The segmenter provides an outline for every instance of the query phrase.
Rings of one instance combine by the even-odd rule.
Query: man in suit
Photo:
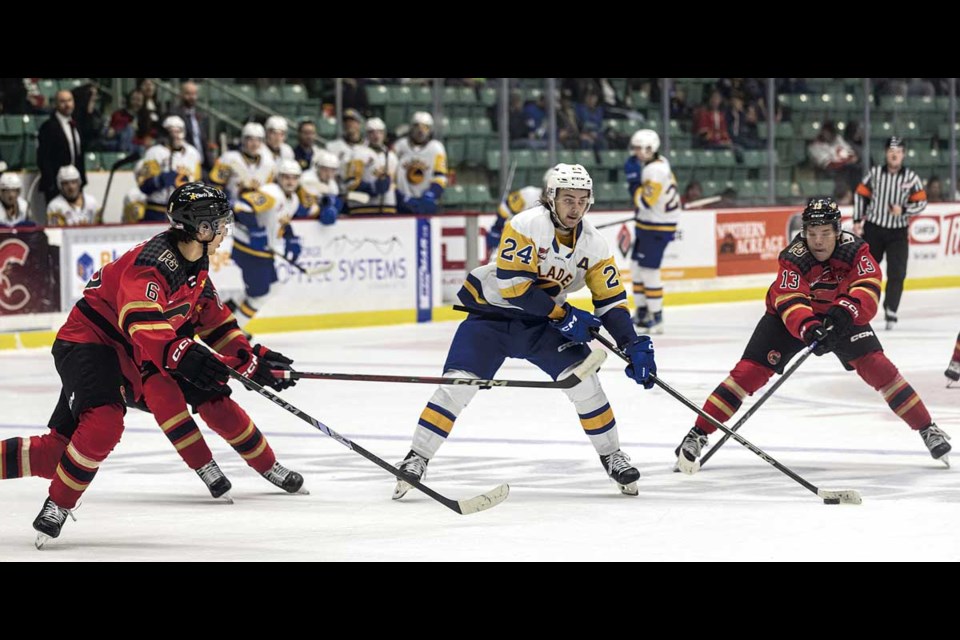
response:
[[[181,102],[173,108],[170,115],[176,115],[183,119],[185,126],[185,141],[194,146],[201,154],[204,174],[208,173],[213,165],[213,155],[208,143],[208,137],[207,133],[208,127],[207,117],[199,112],[196,107],[199,89],[196,83],[188,81],[181,84]]]
[[[87,184],[82,144],[73,115],[74,109],[74,99],[71,91],[61,90],[55,96],[56,110],[47,121],[42,124],[38,132],[38,150],[37,160],[40,173],[39,189],[43,192],[48,203],[60,193],[55,178],[61,166],[74,165],[79,170],[82,186]]]

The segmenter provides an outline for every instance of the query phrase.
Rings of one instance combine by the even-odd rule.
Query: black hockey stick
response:
[[[833,491],[820,489],[777,461],[762,450],[706,413],[698,406],[664,382],[655,375],[650,375],[655,384],[706,420],[712,425],[732,437],[739,443],[822,499],[825,504],[859,504],[863,501],[858,491],[852,490]],[[599,342],[627,362],[631,362],[630,358],[615,345],[604,337],[595,329],[590,330]]]
[[[335,267],[336,263],[332,261],[328,261],[322,265],[308,269],[294,261],[286,257],[286,255],[276,251],[271,250],[274,256],[283,260],[308,277],[322,274],[330,271]]]
[[[135,162],[140,159],[141,155],[139,151],[135,150],[130,154],[116,161],[111,167],[101,207],[97,215],[96,223],[101,225],[103,218],[103,214],[107,205],[107,201],[110,191],[114,174],[118,168]]]
[[[759,407],[763,405],[766,400],[771,397],[793,372],[797,370],[800,366],[813,352],[817,345],[815,340],[811,345],[807,347],[797,361],[788,369],[762,397],[758,399],[730,430],[732,432],[736,432]],[[731,436],[730,434],[725,434],[702,458],[700,462],[700,469],[715,453]]]
[[[595,229],[601,229],[619,225],[624,224],[635,222],[635,217],[630,218],[613,222],[610,222],[594,226]]]
[[[492,508],[505,500],[509,493],[509,485],[502,484],[490,491],[465,500],[453,500],[445,497],[420,482],[415,478],[405,474],[395,467],[335,431],[299,409],[281,399],[255,382],[230,369],[230,376],[282,408],[296,416],[341,444],[364,457],[401,480],[411,485],[455,512],[466,515]]]
[[[386,382],[461,385],[476,386],[484,388],[499,387],[512,387],[558,389],[568,389],[577,385],[585,378],[599,369],[607,356],[605,351],[595,350],[567,376],[557,381],[539,381],[438,377],[403,376],[372,374],[316,373],[280,370],[272,370],[273,375],[278,378],[292,380],[308,379]]]

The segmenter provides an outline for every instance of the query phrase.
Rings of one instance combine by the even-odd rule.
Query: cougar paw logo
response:
[[[27,305],[31,298],[29,291],[25,285],[11,283],[8,274],[10,267],[24,265],[29,254],[29,247],[21,241],[16,239],[9,239],[0,243],[0,308],[9,311],[16,311]]]

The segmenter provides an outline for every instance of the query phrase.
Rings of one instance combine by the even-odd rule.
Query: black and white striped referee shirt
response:
[[[868,221],[878,226],[893,229],[906,228],[909,224],[910,217],[923,211],[927,205],[927,196],[921,179],[914,171],[904,166],[897,173],[889,173],[885,164],[872,167],[857,187],[854,197],[854,209],[853,218],[854,222]],[[889,207],[894,204],[902,206],[902,214],[898,216],[892,214]]]

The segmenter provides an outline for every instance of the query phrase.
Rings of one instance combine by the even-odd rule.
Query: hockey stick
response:
[[[762,450],[712,417],[684,396],[675,390],[655,375],[651,375],[654,383],[673,397],[729,436],[783,473],[791,478],[822,499],[825,504],[861,504],[862,499],[858,491],[852,490],[845,490],[837,491],[820,489],[777,461]],[[630,358],[615,345],[604,337],[595,329],[590,329],[596,339],[626,362],[631,363]]]
[[[684,210],[696,208],[704,206],[718,202],[722,199],[721,196],[713,196],[704,198],[692,201],[683,206]],[[632,216],[631,218],[625,219],[618,221],[595,225],[595,229],[601,229],[628,223],[636,221]]]
[[[466,515],[492,508],[505,500],[509,494],[509,485],[502,484],[490,491],[465,500],[454,500],[447,498],[428,487],[415,478],[403,473],[397,468],[368,451],[301,410],[286,402],[257,383],[244,377],[230,368],[230,376],[282,408],[296,416],[341,444],[369,460],[397,478],[411,485],[455,512]]]
[[[507,176],[505,183],[505,188],[504,188],[500,202],[498,204],[505,202],[510,192],[516,169],[517,165],[516,158],[511,163]]]
[[[280,258],[308,277],[322,274],[331,271],[337,264],[331,260],[322,265],[308,269],[288,258],[284,255],[274,250],[271,250],[274,256]]]
[[[568,389],[577,385],[585,378],[599,369],[607,356],[605,351],[595,350],[567,376],[557,381],[537,381],[435,377],[325,373],[318,373],[277,370],[271,372],[277,378],[291,380],[309,379],[412,383],[477,386],[482,388],[503,387],[542,388],[547,389]]]
[[[133,163],[140,159],[140,152],[136,150],[130,154],[116,161],[111,167],[101,207],[96,216],[96,224],[101,224],[103,220],[103,214],[107,205],[107,201],[110,191],[114,174],[118,168]]]
[[[817,345],[816,341],[807,347],[798,360],[786,371],[762,397],[758,399],[730,430],[732,432],[736,432],[746,421],[777,390],[793,372],[797,370],[804,361],[810,356]],[[732,435],[725,433],[715,446],[710,448],[700,461],[700,469],[715,453]]]

